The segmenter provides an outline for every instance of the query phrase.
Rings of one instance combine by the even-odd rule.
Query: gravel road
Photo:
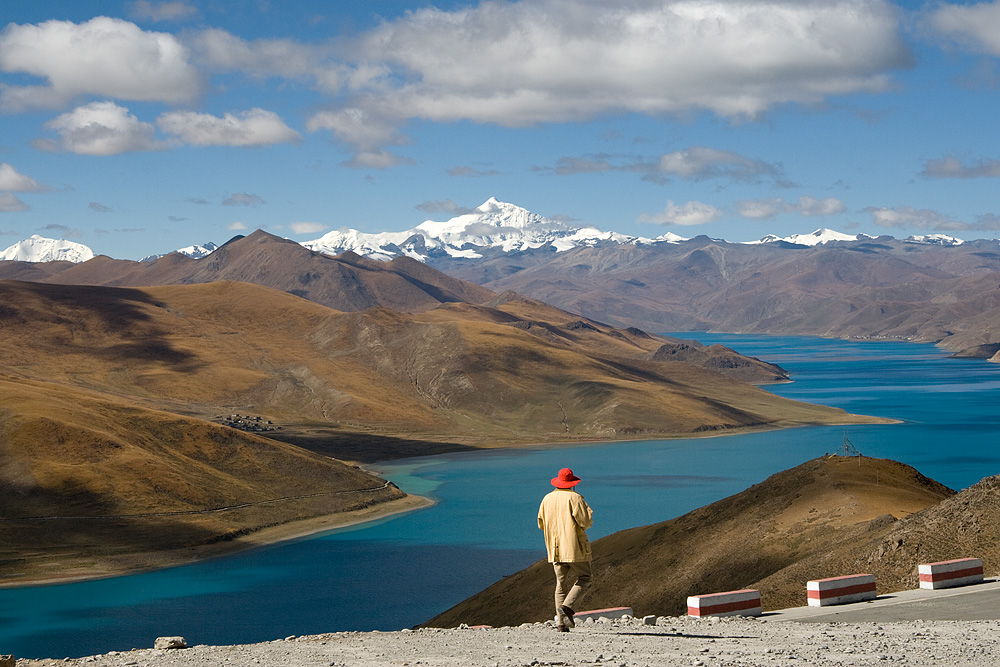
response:
[[[805,623],[736,617],[695,619],[686,617],[657,617],[655,625],[647,625],[642,619],[590,620],[568,633],[559,633],[549,624],[526,624],[520,627],[401,630],[396,632],[346,632],[289,638],[258,644],[235,646],[198,646],[174,650],[141,649],[67,660],[17,660],[17,667],[68,665],[84,667],[241,667],[278,666],[311,667],[449,667],[464,666],[503,667],[549,665],[604,667],[677,666],[689,667],[815,665],[819,666],[928,665],[994,666],[1000,664],[1000,621],[914,621],[894,623]]]

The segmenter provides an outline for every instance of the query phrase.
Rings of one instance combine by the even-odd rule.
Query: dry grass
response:
[[[208,418],[231,412],[257,412],[286,423],[326,424],[333,432],[476,445],[674,435],[801,424],[872,421],[829,408],[795,403],[691,363],[650,360],[664,341],[600,326],[575,326],[564,321],[568,314],[538,306],[534,319],[527,319],[522,302],[491,308],[454,303],[414,316],[384,309],[344,314],[281,292],[249,284],[228,282],[138,289],[95,288],[2,282],[4,339],[0,340],[0,361],[17,376],[77,386],[145,402],[148,407]]]

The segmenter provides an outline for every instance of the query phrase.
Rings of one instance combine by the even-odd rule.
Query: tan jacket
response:
[[[538,512],[538,527],[543,530],[549,562],[582,562],[591,560],[591,547],[585,530],[592,526],[593,513],[581,494],[571,489],[555,489],[543,498]]]

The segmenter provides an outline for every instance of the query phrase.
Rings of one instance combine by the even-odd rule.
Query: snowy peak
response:
[[[174,252],[196,259],[200,259],[207,256],[216,250],[219,246],[213,242],[209,242],[199,245],[194,245],[175,250]],[[163,257],[167,254],[157,254],[144,257],[139,260],[141,262],[149,262]]]
[[[0,260],[30,262],[37,263],[55,261],[67,261],[77,263],[84,262],[93,258],[95,254],[88,246],[62,239],[57,240],[43,237],[39,235],[34,235],[27,239],[19,242],[5,249],[0,255]]]
[[[814,246],[836,241],[854,241],[858,240],[858,235],[850,235],[824,228],[820,228],[809,234],[796,234],[786,237],[779,237],[773,234],[767,235],[758,241],[747,242],[750,244],[759,244],[783,242],[797,245],[810,246]]]
[[[470,242],[476,245],[489,245],[498,240],[502,241],[514,236],[522,235],[533,236],[548,234],[553,231],[562,232],[570,231],[570,227],[564,223],[553,221],[515,205],[499,201],[495,198],[491,198],[471,212],[457,216],[442,222],[428,220],[417,226],[416,231],[431,237],[449,242]]]
[[[421,261],[436,257],[449,257],[469,259],[482,258],[486,252],[513,252],[549,246],[560,252],[584,245],[592,245],[602,242],[627,243],[651,243],[651,240],[585,227],[575,226],[566,222],[546,218],[521,207],[491,198],[478,207],[444,221],[427,220],[408,231],[371,234],[349,229],[329,233],[318,239],[301,243],[307,248],[333,256],[349,250],[372,259],[387,260],[402,254]]]
[[[958,238],[942,234],[932,234],[928,235],[917,235],[909,237],[903,241],[907,243],[926,245],[936,245],[949,247],[964,244],[963,240]]]

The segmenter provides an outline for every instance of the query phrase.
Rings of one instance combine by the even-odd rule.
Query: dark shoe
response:
[[[570,632],[569,627],[561,624],[557,626],[557,631],[560,632]]]
[[[571,628],[575,627],[575,623],[574,619],[575,613],[572,609],[564,605],[560,607],[560,610],[565,617],[567,621],[567,625]]]

